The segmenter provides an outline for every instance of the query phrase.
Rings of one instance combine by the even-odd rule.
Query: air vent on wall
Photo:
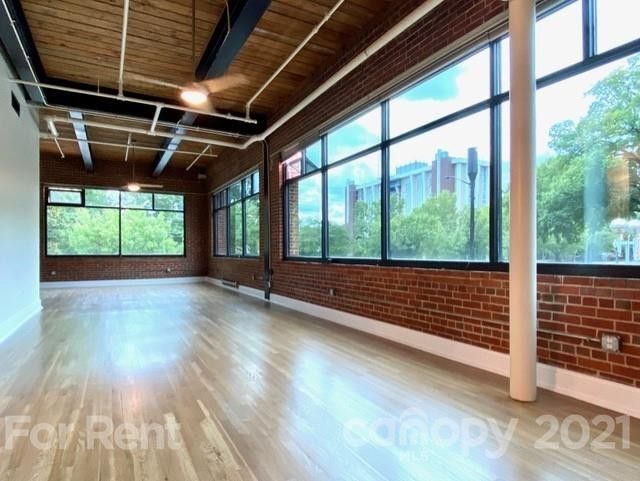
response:
[[[11,104],[13,109],[19,117],[20,115],[20,104],[17,98],[13,92],[11,92]]]

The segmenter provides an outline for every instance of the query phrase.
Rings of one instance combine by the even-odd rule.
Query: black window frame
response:
[[[152,208],[136,208],[122,207],[122,194],[130,192],[122,189],[115,189],[103,187],[80,187],[46,186],[44,200],[44,239],[45,257],[52,258],[143,258],[182,258],[186,257],[187,234],[186,228],[185,203],[185,195],[181,193],[163,192],[142,192],[152,194]],[[118,254],[50,254],[48,240],[48,207],[62,207],[106,210],[104,209],[118,210]],[[153,212],[159,212],[182,213],[183,241],[182,250],[182,254],[122,254],[122,213],[127,210],[139,210]],[[118,201],[118,206],[98,206],[86,205],[86,190],[102,190],[115,191],[119,192]],[[155,194],[162,195],[173,195],[183,197],[183,210],[155,209]],[[81,190],[81,204],[53,202],[49,202],[49,191],[67,191],[70,190]]]
[[[467,49],[453,60],[439,66],[417,80],[394,91],[382,100],[368,104],[337,123],[329,130],[308,142],[300,151],[304,160],[304,148],[322,141],[322,164],[320,168],[307,173],[302,165],[300,176],[287,178],[285,164],[282,169],[283,243],[283,257],[285,261],[427,268],[508,272],[509,262],[501,260],[502,242],[501,228],[502,218],[501,162],[502,154],[502,105],[509,100],[509,91],[501,92],[501,41],[509,35],[508,32]],[[389,258],[389,150],[391,145],[488,109],[490,118],[489,261],[400,260]],[[380,258],[332,258],[328,257],[327,172],[331,168],[379,150],[381,154],[381,230],[382,240]],[[488,47],[490,60],[490,91],[487,99],[417,127],[393,138],[389,138],[389,100]],[[318,172],[322,174],[322,255],[318,257],[289,256],[289,230],[288,191],[291,184]],[[601,66],[640,52],[640,38],[604,52],[597,53],[596,0],[565,0],[554,4],[538,13],[538,20],[574,3],[581,2],[582,10],[583,60],[536,79],[536,91]],[[378,144],[328,164],[327,143],[328,134],[378,106],[382,108],[382,136]],[[612,264],[578,264],[537,262],[538,274],[640,278],[640,266]]]
[[[247,254],[246,243],[246,223],[247,219],[246,212],[246,202],[250,200],[258,199],[259,212],[259,217],[261,220],[261,194],[260,183],[262,177],[258,168],[251,171],[214,192],[212,196],[212,206],[213,256],[219,258],[238,258],[259,259],[262,248],[259,235],[258,254],[255,255]],[[230,217],[231,207],[241,204],[242,220],[242,233],[240,241],[242,246],[242,254],[234,254],[230,253],[230,225],[231,227]],[[225,235],[226,243],[226,254],[218,254],[218,240],[217,233],[216,214],[221,211],[225,211],[226,229]],[[231,187],[240,183],[240,196],[237,200],[231,201],[230,194]],[[246,187],[250,183],[250,193],[247,193]],[[217,205],[217,199],[221,199],[219,203]]]

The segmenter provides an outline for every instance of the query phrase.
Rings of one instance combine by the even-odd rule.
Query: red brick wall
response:
[[[345,265],[283,261],[283,230],[280,161],[279,151],[304,137],[354,103],[427,57],[504,10],[507,4],[501,0],[462,0],[445,3],[377,54],[271,136],[269,140],[272,153],[270,193],[271,213],[271,252],[274,272],[273,293],[360,315],[500,352],[508,352],[508,274],[501,272],[480,272],[392,267]],[[640,387],[640,280],[540,275],[539,280],[539,359],[545,363]],[[420,2],[416,0],[394,3],[392,15],[372,24],[363,38],[333,66],[318,74],[316,86]],[[248,168],[258,163],[253,152],[227,152],[215,162],[226,167],[218,169],[212,179],[215,186],[222,185],[234,176],[225,169]],[[254,264],[237,260],[213,261],[209,265],[210,275],[228,277],[250,286],[259,287],[249,279]],[[623,346],[621,354],[604,354],[598,344],[573,338],[567,333],[597,338],[604,332],[615,332],[622,337]],[[281,110],[284,112],[307,94],[307,90]]]
[[[169,169],[159,180],[137,174],[137,180],[144,183],[158,183],[164,185],[165,192],[185,193],[185,257],[49,257],[45,256],[44,187],[41,192],[41,281],[68,281],[203,276],[207,274],[208,212],[208,199],[206,182],[197,180],[197,173],[186,175],[183,169],[173,170]],[[130,165],[123,162],[110,162],[96,161],[94,173],[86,173],[78,159],[61,159],[44,155],[41,161],[41,181],[42,185],[54,184],[119,188],[128,182],[131,174]]]

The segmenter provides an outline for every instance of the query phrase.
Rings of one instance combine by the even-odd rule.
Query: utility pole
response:
[[[469,256],[470,260],[474,260],[476,256],[475,241],[475,194],[476,182],[478,171],[478,157],[477,148],[473,147],[468,149],[467,166],[467,172],[469,180],[470,194],[470,223],[469,246]]]

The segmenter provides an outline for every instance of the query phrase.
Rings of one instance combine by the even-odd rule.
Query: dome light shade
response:
[[[131,192],[138,192],[141,190],[141,186],[138,184],[134,182],[132,182],[126,185],[127,190]]]
[[[182,100],[186,103],[190,105],[201,105],[207,102],[208,96],[206,91],[200,89],[194,88],[189,88],[181,91],[180,96]]]

